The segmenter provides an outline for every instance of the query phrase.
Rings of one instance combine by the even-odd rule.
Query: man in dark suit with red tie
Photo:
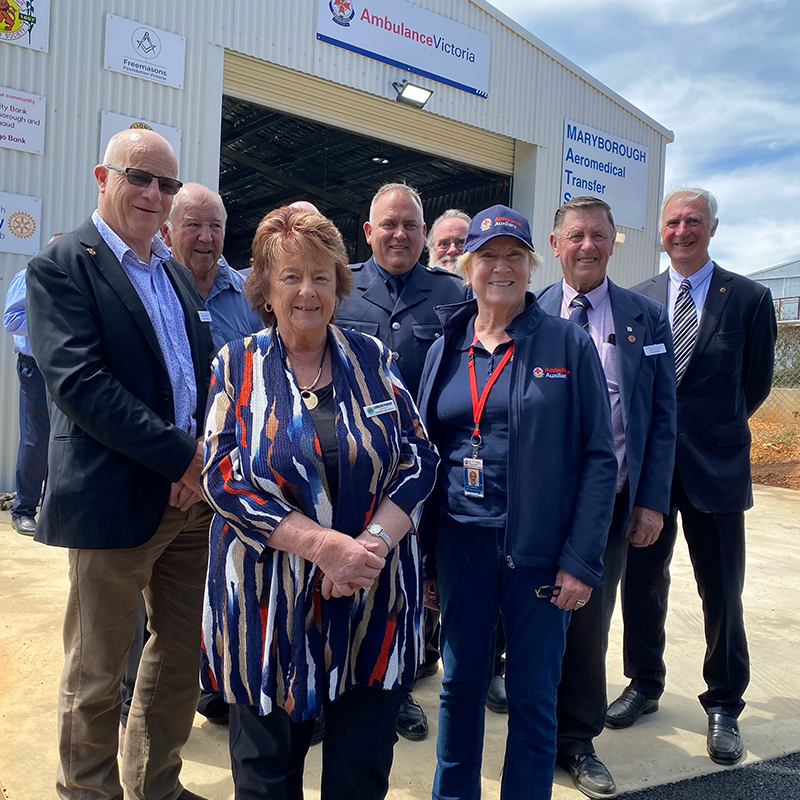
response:
[[[744,277],[722,269],[709,258],[708,248],[718,226],[716,198],[704,189],[680,188],[667,194],[661,208],[661,236],[671,264],[668,270],[633,289],[667,306],[675,348],[677,392],[677,445],[670,508],[659,540],[649,548],[630,549],[623,584],[624,666],[631,683],[609,708],[605,724],[615,729],[629,726],[641,715],[656,712],[665,683],[664,646],[670,566],[679,512],[703,606],[707,648],[702,672],[708,689],[698,697],[708,716],[707,748],[710,758],[720,764],[735,764],[744,754],[737,719],[745,704],[742,697],[749,680],[749,660],[743,618],[742,597],[745,569],[744,511],[752,506],[749,418],[770,393],[773,369],[776,322],[770,290]]]

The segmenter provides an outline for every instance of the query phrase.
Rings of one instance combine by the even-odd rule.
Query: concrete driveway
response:
[[[0,783],[5,800],[49,800],[55,797],[57,685],[62,664],[60,631],[67,586],[66,551],[37,544],[13,531],[6,512],[0,514],[0,544],[5,555],[0,566]],[[755,507],[747,514],[748,560],[745,605],[752,663],[752,679],[740,721],[747,752],[745,764],[800,750],[800,622],[800,493],[789,490],[755,486]],[[696,697],[703,689],[701,670],[704,648],[700,602],[695,589],[685,544],[680,540],[673,564],[673,583],[667,647],[668,680],[660,711],[621,731],[606,730],[597,741],[597,752],[612,772],[621,791],[629,791],[727,769],[713,764],[705,754],[705,717]],[[431,731],[427,740],[414,743],[401,739],[396,747],[389,800],[429,799],[435,760],[436,713],[439,681],[436,676],[420,683],[415,695],[428,713]],[[233,799],[228,759],[227,730],[198,717],[184,753],[183,781],[188,788],[212,800]],[[506,717],[488,712],[483,771],[483,798],[498,799]],[[612,699],[626,685],[621,666],[621,623],[617,616],[612,631],[609,658],[609,694]],[[307,765],[306,798],[318,800],[321,747],[311,749]],[[582,798],[563,771],[556,769],[554,800],[576,800]]]

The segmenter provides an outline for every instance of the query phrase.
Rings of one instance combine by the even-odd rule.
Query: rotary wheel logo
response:
[[[21,239],[28,239],[36,232],[36,224],[34,219],[29,213],[19,211],[11,213],[7,220],[7,227],[12,234]]]

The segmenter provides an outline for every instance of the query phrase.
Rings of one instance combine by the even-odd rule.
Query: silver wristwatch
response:
[[[393,548],[393,542],[381,525],[375,522],[372,522],[366,526],[366,531],[372,535],[381,538],[386,544],[390,552]]]

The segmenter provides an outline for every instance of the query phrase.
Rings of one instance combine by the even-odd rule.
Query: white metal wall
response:
[[[612,277],[625,286],[657,270],[655,219],[663,184],[664,149],[670,133],[481,0],[417,0],[417,4],[487,33],[492,39],[489,98],[482,99],[315,40],[317,0],[231,0],[221,3],[216,0],[60,0],[51,4],[50,45],[47,55],[8,44],[0,44],[0,84],[47,97],[45,153],[40,156],[0,148],[0,191],[42,196],[42,242],[53,232],[74,229],[94,209],[97,191],[90,173],[98,157],[101,110],[129,114],[182,129],[180,177],[217,188],[224,47],[383,98],[395,98],[391,82],[406,77],[435,91],[425,111],[407,110],[424,124],[425,114],[435,114],[519,140],[518,151],[525,154],[525,168],[515,172],[515,196],[533,203],[533,230],[537,249],[546,253],[550,222],[559,198],[563,117],[648,145],[651,152],[646,232],[625,230],[627,240],[612,260]],[[185,89],[178,90],[102,69],[106,12],[143,22],[187,37]],[[9,335],[0,347],[0,490],[12,487],[17,438],[17,385]],[[25,265],[27,258],[0,253],[0,295],[4,296],[11,276]],[[537,280],[549,283],[557,274],[551,258]]]

